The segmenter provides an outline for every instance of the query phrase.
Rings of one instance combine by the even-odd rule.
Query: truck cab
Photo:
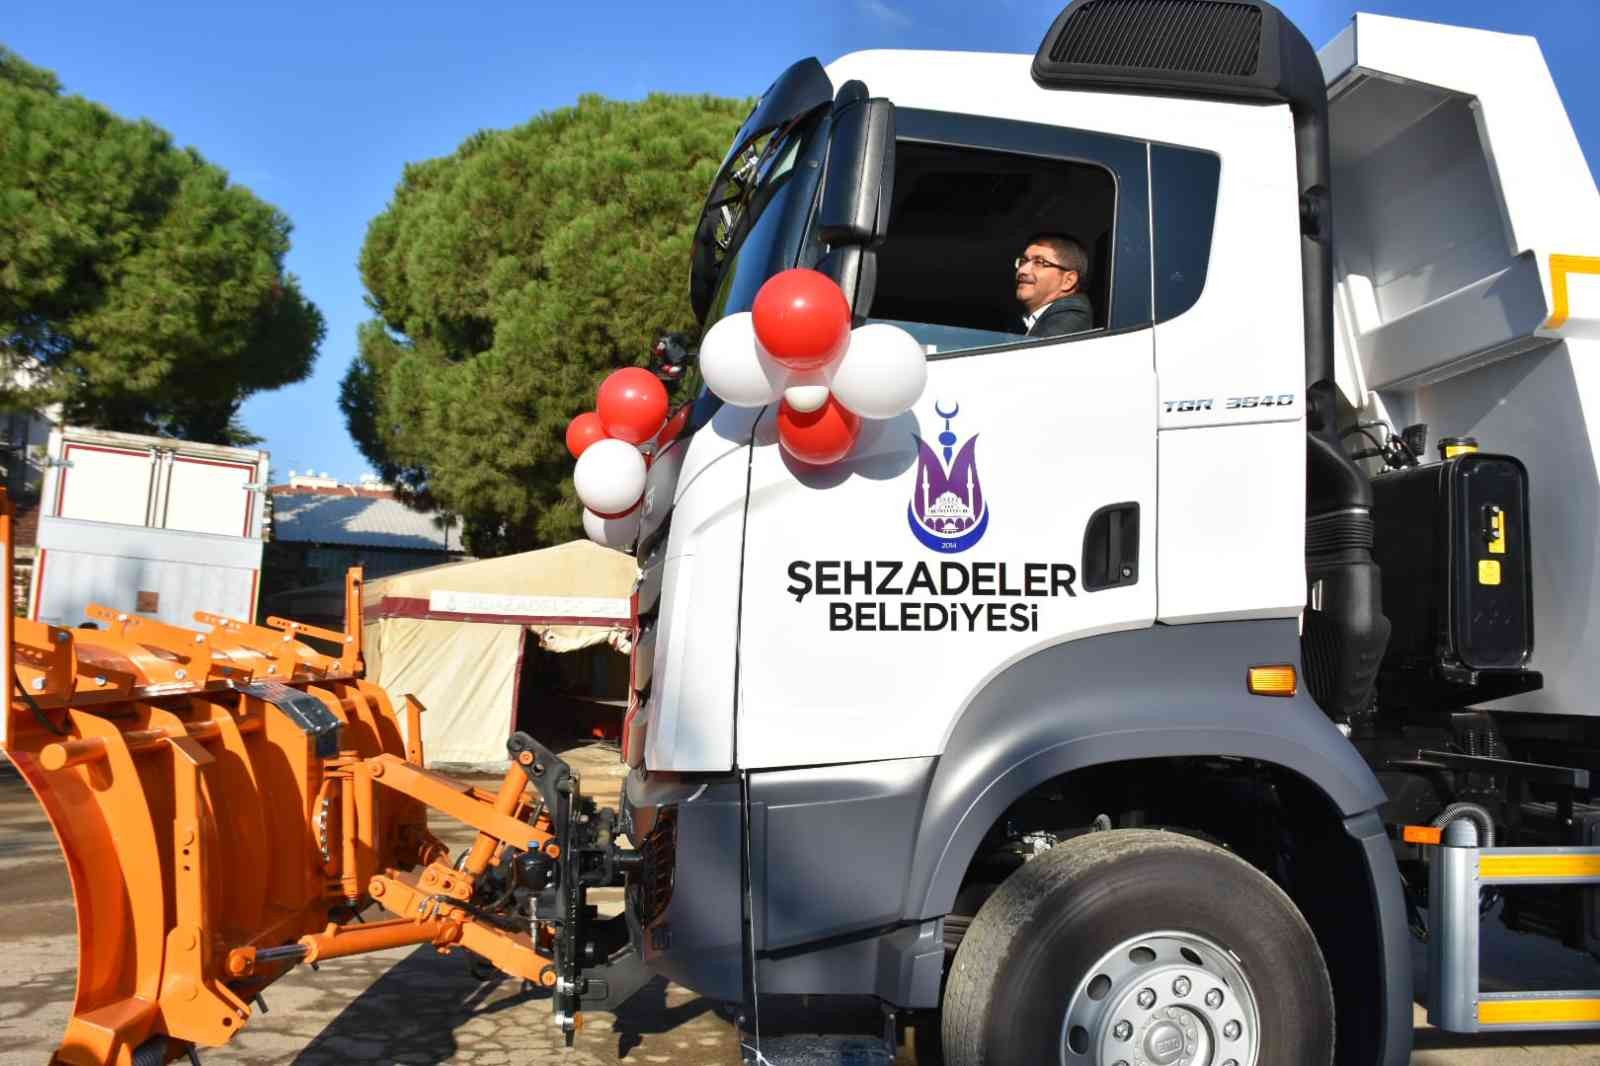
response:
[[[890,321],[915,335],[928,357],[928,387],[911,413],[871,425],[840,464],[810,469],[775,447],[775,414],[700,399],[696,432],[653,464],[639,549],[650,685],[630,726],[628,816],[648,858],[632,912],[645,964],[707,994],[760,1003],[790,994],[870,995],[898,1010],[938,1008],[947,969],[984,902],[1035,851],[1090,830],[1161,826],[1221,841],[1271,867],[1280,832],[1318,840],[1338,878],[1299,870],[1289,884],[1329,965],[1341,1009],[1373,1020],[1349,1061],[1370,1061],[1408,1022],[1403,900],[1377,809],[1386,797],[1367,765],[1309,692],[1252,694],[1251,667],[1300,666],[1309,485],[1324,513],[1362,505],[1338,494],[1365,478],[1329,447],[1332,473],[1308,471],[1308,368],[1331,356],[1331,338],[1308,339],[1308,304],[1324,299],[1302,269],[1320,188],[1297,147],[1299,103],[1197,91],[1121,92],[1040,69],[1071,23],[1065,14],[1037,56],[873,51],[796,64],[772,85],[732,147],[703,219],[692,290],[707,323],[750,307],[764,281],[787,267],[816,268],[842,284],[858,324]],[[1037,234],[1068,234],[1084,249],[1091,328],[1066,336],[1027,337],[1014,263]],[[1286,80],[1322,77],[1273,52]],[[1241,835],[1242,820],[1274,827]]]
[[[747,1004],[751,1030],[787,996],[873,997],[892,1011],[944,1010],[945,1051],[959,1061],[1115,1062],[1123,1019],[1152,1061],[1285,1061],[1285,1018],[1311,1041],[1305,1061],[1404,1062],[1409,1051],[1411,982],[1407,927],[1429,873],[1420,853],[1396,843],[1401,809],[1434,817],[1458,791],[1434,781],[1419,807],[1415,750],[1453,727],[1415,715],[1495,699],[1536,700],[1544,679],[1528,667],[1534,600],[1519,589],[1477,589],[1479,609],[1516,617],[1504,667],[1465,675],[1436,654],[1435,616],[1399,607],[1443,548],[1397,548],[1404,526],[1434,520],[1395,468],[1420,465],[1396,422],[1452,402],[1443,431],[1468,430],[1484,384],[1464,377],[1516,352],[1564,350],[1583,329],[1543,330],[1559,276],[1485,216],[1452,222],[1473,197],[1513,215],[1533,190],[1498,189],[1481,100],[1496,97],[1502,132],[1516,102],[1469,57],[1500,46],[1499,36],[1364,16],[1319,57],[1268,4],[1182,16],[1152,5],[1080,1],[1061,13],[1035,56],[881,51],[795,64],[775,81],[733,143],[701,217],[690,289],[705,326],[751,307],[765,280],[795,266],[827,273],[849,297],[856,325],[889,321],[914,335],[928,356],[927,389],[910,413],[868,426],[846,459],[822,469],[795,461],[776,445],[776,408],[732,407],[703,392],[689,434],[654,463],[640,537],[643,685],[629,725],[627,817],[647,856],[629,915],[646,965],[702,992]],[[1258,960],[1225,974],[1240,946],[1219,934],[1148,944],[1162,979],[1218,977],[1223,1010],[1186,1000],[1117,1015],[1143,970],[1105,961],[1141,946],[1138,921],[1056,976],[1070,987],[1043,993],[1017,969],[1022,935],[984,908],[1044,852],[1073,849],[1137,871],[1145,844],[1174,849],[1146,878],[1184,868],[1192,841],[1206,841],[1273,885],[1319,977],[1300,989]],[[1090,327],[1066,336],[1028,337],[1014,263],[1040,234],[1070,235],[1084,251]],[[1565,155],[1541,192],[1593,209],[1593,181]],[[1178,1059],[1155,1050],[1192,1020],[1213,1042]],[[1270,985],[1288,999],[1226,1018],[1238,988]],[[1425,644],[1422,687],[1400,685],[1397,653]],[[1018,1044],[1004,1018],[1043,1018],[1048,1040]],[[1550,83],[1535,49],[1517,68],[1537,96]],[[1514,276],[1525,289],[1486,306],[1483,294]],[[1544,564],[1593,568],[1591,545]],[[1506,512],[1536,522],[1508,481]],[[1562,122],[1552,86],[1538,113]],[[1173,916],[1152,900],[1147,933]],[[1207,47],[1163,51],[1205,33]],[[1150,42],[1123,54],[1107,40]]]

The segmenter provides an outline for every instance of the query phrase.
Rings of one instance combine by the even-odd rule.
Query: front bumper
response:
[[[745,966],[744,915],[750,910],[756,984],[764,993],[872,995],[899,1007],[937,1006],[944,957],[941,921],[904,916],[905,879],[932,759],[919,759],[750,773],[749,908],[742,873],[744,851],[740,780],[735,774],[690,776],[633,771],[625,786],[623,824],[641,857],[629,880],[627,910],[631,943],[648,969],[711,998],[743,1000]]]
[[[641,855],[640,867],[628,880],[626,911],[631,943],[647,969],[710,998],[736,1002],[743,999],[743,971],[740,788],[735,775],[683,775],[651,773],[636,768],[625,782],[622,824]]]

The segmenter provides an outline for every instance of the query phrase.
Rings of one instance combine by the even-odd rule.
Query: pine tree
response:
[[[408,166],[389,207],[370,224],[361,258],[362,274],[376,318],[361,327],[359,355],[344,378],[340,401],[352,435],[370,462],[417,500],[464,516],[468,549],[481,556],[523,550],[581,536],[563,430],[572,416],[592,406],[597,383],[615,367],[644,364],[651,344],[663,332],[692,330],[687,281],[692,231],[708,186],[750,103],[709,98],[656,95],[630,104],[591,96],[511,130],[474,134],[451,156]]]

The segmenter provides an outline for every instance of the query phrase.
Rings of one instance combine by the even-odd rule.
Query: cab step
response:
[[[761,1039],[759,1051],[746,1044],[743,1061],[746,1066],[893,1066],[896,1050],[880,1038],[858,1035],[809,1035],[790,1035]]]

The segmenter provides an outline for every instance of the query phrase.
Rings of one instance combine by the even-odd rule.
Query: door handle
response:
[[[1135,584],[1138,579],[1139,539],[1139,505],[1136,501],[1103,506],[1091,515],[1086,528],[1082,563],[1083,587],[1089,591]]]

